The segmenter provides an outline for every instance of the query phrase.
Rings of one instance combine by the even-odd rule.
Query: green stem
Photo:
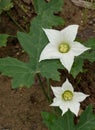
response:
[[[21,27],[19,23],[18,25],[18,22],[13,18],[9,12],[7,12],[7,14],[9,17],[15,24],[17,26],[24,32],[27,32],[24,30],[25,29]]]
[[[41,77],[39,73],[37,73],[37,75],[40,85],[45,96],[48,101],[49,103],[50,101],[50,99],[45,90],[45,88],[41,79]]]
[[[51,81],[47,80],[48,90],[48,96],[50,100],[51,103],[52,101],[50,91],[51,91],[50,82]]]

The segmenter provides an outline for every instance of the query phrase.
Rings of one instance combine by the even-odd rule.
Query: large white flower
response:
[[[77,117],[78,115],[78,114],[80,107],[80,102],[84,100],[85,98],[89,96],[89,95],[84,94],[80,92],[74,92],[74,90],[71,84],[70,82],[69,84],[68,78],[65,83],[63,83],[62,87],[51,87],[53,91],[55,98],[54,96],[53,103],[49,106],[58,106],[62,111],[62,115],[66,112],[67,112],[69,108],[71,112],[73,112]]]
[[[43,29],[48,38],[49,42],[43,50],[40,56],[40,57],[39,61],[49,59],[60,59],[61,62],[68,71],[70,72],[72,66],[74,61],[74,56],[78,56],[78,55],[91,48],[88,48],[76,41],[74,41],[76,37],[78,29],[78,25],[71,25],[69,26],[64,29],[60,31],[52,29]]]

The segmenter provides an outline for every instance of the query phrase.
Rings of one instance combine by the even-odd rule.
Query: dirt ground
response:
[[[38,83],[39,82],[35,82],[34,86],[30,88],[24,88],[13,90],[11,84],[11,79],[8,77],[0,75],[0,130],[48,130],[43,123],[41,116],[41,111],[49,111],[50,109],[49,104],[46,100]],[[0,18],[0,33],[7,33],[12,35],[16,35],[17,31],[21,31],[24,30],[28,31],[29,29],[30,21],[35,15],[35,13],[31,0],[17,0],[15,1],[14,2],[14,7],[7,13],[3,13]],[[65,26],[72,24],[79,24],[80,26],[79,31],[77,37],[80,38],[85,41],[89,38],[94,37],[95,37],[95,10],[90,10],[76,6],[69,0],[64,0],[65,2],[62,12],[59,15],[64,18],[65,22]],[[93,104],[93,111],[95,108],[95,62],[91,63],[85,60],[84,67],[88,69],[88,70],[89,71],[84,74],[79,74],[75,80],[71,77],[73,76],[68,75],[66,71],[61,71],[61,79],[60,83],[56,82],[57,85],[59,85],[64,81],[67,76],[74,86],[76,86],[76,90],[81,91],[87,94],[92,95],[90,97],[81,104],[83,110],[89,103]],[[15,57],[25,61],[26,59],[27,61],[27,56],[23,51],[18,42],[16,38],[10,38],[6,47],[1,47],[0,50],[0,57],[4,57],[9,56]],[[22,10],[20,6],[21,5],[22,5],[26,8],[27,12]],[[76,85],[77,80],[80,78],[81,76],[81,78],[80,82]],[[20,27],[15,23],[13,19],[19,23]]]

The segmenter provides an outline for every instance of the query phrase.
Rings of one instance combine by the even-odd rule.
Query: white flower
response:
[[[39,62],[40,61],[48,59],[60,59],[61,62],[68,71],[70,72],[72,66],[74,61],[74,56],[77,56],[81,54],[85,51],[91,48],[88,48],[76,41],[74,41],[76,37],[78,29],[78,25],[71,25],[69,26],[64,29],[60,31],[52,29],[43,29],[48,38],[49,42],[43,50],[40,56]]]
[[[85,98],[89,96],[89,95],[84,94],[80,92],[74,92],[74,90],[71,84],[70,82],[69,84],[68,78],[65,83],[63,83],[62,87],[51,87],[53,91],[55,98],[53,99],[53,103],[49,106],[59,106],[59,107],[62,111],[62,115],[66,112],[67,112],[69,108],[71,112],[73,112],[77,117],[80,107],[80,102],[84,100]]]

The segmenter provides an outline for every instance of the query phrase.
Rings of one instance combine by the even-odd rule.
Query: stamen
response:
[[[68,101],[72,100],[73,96],[73,95],[72,91],[68,90],[66,90],[62,95],[62,99],[66,101]]]
[[[65,43],[61,43],[60,45],[59,43],[59,48],[58,46],[59,52],[63,53],[67,53],[70,49],[70,48],[69,44]]]

